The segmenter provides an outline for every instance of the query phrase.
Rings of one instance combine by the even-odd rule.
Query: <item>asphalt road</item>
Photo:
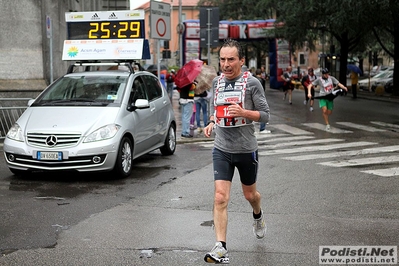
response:
[[[257,241],[252,233],[251,209],[242,195],[238,176],[234,177],[229,212],[228,245],[231,265],[319,265],[319,246],[338,245],[342,246],[387,245],[397,246],[399,240],[398,175],[380,176],[377,171],[397,168],[399,152],[394,148],[397,143],[399,119],[396,102],[383,102],[361,98],[353,101],[349,96],[337,98],[331,119],[332,131],[328,133],[316,127],[324,125],[319,108],[312,112],[303,104],[304,92],[294,91],[294,105],[289,105],[278,91],[267,91],[267,97],[273,114],[268,128],[273,133],[259,137],[260,164],[258,186],[262,196],[268,229],[265,239]],[[212,210],[213,188],[211,156],[211,142],[204,142],[199,136],[188,141],[180,141],[176,155],[164,158],[155,153],[136,161],[137,171],[131,178],[120,180],[94,176],[53,181],[51,177],[16,180],[0,162],[2,214],[0,232],[1,247],[0,265],[204,265],[203,256],[214,245],[214,232],[212,228]],[[48,231],[49,237],[40,236],[42,244],[34,233],[40,222],[44,224],[41,233]],[[14,246],[13,238],[20,239],[19,246]],[[56,215],[40,216],[53,211]],[[35,224],[29,227],[29,220],[34,220]],[[50,233],[49,226],[56,232]]]

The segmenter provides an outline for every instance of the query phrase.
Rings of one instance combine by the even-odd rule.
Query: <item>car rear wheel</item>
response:
[[[113,170],[117,175],[123,177],[129,177],[132,171],[133,153],[133,148],[132,143],[130,139],[126,137],[124,137],[121,142],[119,148],[116,162]]]
[[[176,129],[174,125],[170,125],[165,141],[164,146],[161,147],[160,150],[163,156],[164,155],[171,155],[175,152],[176,146]]]

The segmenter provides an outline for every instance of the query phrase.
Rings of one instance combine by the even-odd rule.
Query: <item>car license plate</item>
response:
[[[40,160],[58,160],[58,161],[62,160],[62,152],[42,152],[38,151],[37,154],[37,159]]]

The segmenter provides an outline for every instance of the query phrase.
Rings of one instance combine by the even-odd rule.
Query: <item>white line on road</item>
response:
[[[294,161],[310,160],[317,159],[321,159],[338,157],[347,156],[355,156],[371,154],[387,152],[394,152],[399,151],[399,145],[394,145],[396,146],[391,146],[372,148],[364,149],[360,150],[348,151],[335,152],[322,154],[311,154],[303,155],[299,157],[298,156],[286,157],[282,158],[282,159]]]
[[[387,130],[381,129],[379,129],[374,127],[368,126],[357,124],[350,122],[337,122],[337,124],[343,125],[345,126],[354,128],[359,129],[370,132],[384,132]]]
[[[385,169],[380,169],[374,170],[360,171],[366,173],[380,176],[385,177],[399,176],[399,168],[389,168]]]
[[[325,125],[318,123],[305,123],[301,124],[303,125],[313,128],[325,131]],[[344,130],[334,127],[331,126],[330,130],[327,132],[335,134],[346,133],[353,133],[352,131]]]
[[[258,138],[258,144],[262,144],[276,142],[286,141],[302,140],[313,139],[316,137],[312,136],[297,136],[293,137],[286,137],[276,138],[265,140],[259,140]]]
[[[307,131],[294,127],[284,124],[272,124],[274,125],[269,125],[270,127],[278,129],[282,131],[288,132],[289,133],[293,135],[312,135],[315,133]]]
[[[394,128],[395,128],[399,129],[399,125],[393,124],[383,122],[373,121],[369,122],[376,125],[387,127]]]
[[[294,142],[294,141],[282,143],[280,143],[272,145],[262,145],[261,148],[264,149],[274,149],[282,147],[291,146],[297,146],[310,145],[326,143],[339,142],[344,141],[344,139],[340,139],[329,138],[325,139],[316,139],[312,140],[298,141]]]
[[[265,156],[272,155],[284,154],[297,153],[307,152],[324,151],[338,149],[342,148],[357,147],[377,144],[378,143],[368,142],[352,142],[350,143],[334,144],[330,145],[326,145],[310,146],[302,147],[291,149],[284,149],[265,151],[259,152],[259,155]]]
[[[338,167],[357,166],[365,165],[380,164],[395,162],[399,162],[399,156],[394,155],[396,156],[387,156],[377,157],[365,158],[348,160],[338,161],[324,162],[318,163],[318,164],[326,166]]]

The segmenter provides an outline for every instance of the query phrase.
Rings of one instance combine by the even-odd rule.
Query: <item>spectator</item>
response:
[[[207,99],[208,93],[209,92],[205,91],[200,94],[196,94],[194,97],[194,99],[196,107],[196,120],[198,133],[200,133],[202,132],[201,121],[201,111],[202,113],[204,127],[207,125],[208,121],[208,97]]]
[[[191,84],[185,86],[181,88],[177,88],[180,94],[179,104],[181,105],[182,125],[182,131],[181,136],[185,138],[191,138],[194,136],[190,134],[190,122],[193,112],[194,99],[194,95],[195,83],[191,83]]]
[[[351,84],[352,98],[355,99],[357,98],[357,90],[358,78],[358,74],[356,72],[352,71],[351,72],[350,76],[351,80]]]
[[[172,101],[173,95],[174,86],[175,74],[175,70],[173,69],[167,74],[166,78],[167,88],[167,92],[171,101]]]

